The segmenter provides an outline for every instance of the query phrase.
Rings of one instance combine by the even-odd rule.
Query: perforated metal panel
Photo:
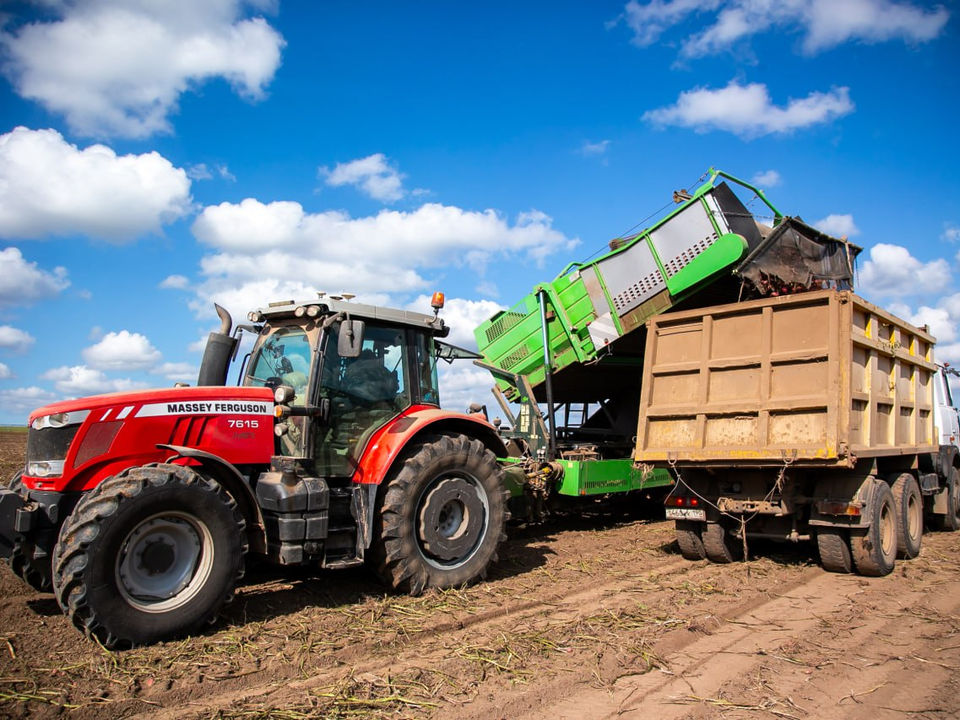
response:
[[[668,277],[674,276],[694,258],[715,242],[719,236],[708,214],[701,203],[694,203],[651,234],[650,239],[657,254],[660,258]],[[720,226],[722,233],[729,232],[729,226],[712,194],[706,194],[703,199]]]

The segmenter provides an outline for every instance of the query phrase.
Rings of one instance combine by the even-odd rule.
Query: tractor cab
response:
[[[278,403],[280,420],[276,426],[279,455],[312,459],[317,476],[351,478],[370,437],[393,418],[415,406],[439,406],[435,337],[447,335],[448,329],[438,317],[329,299],[317,304],[281,303],[249,314],[259,335],[242,372],[241,385],[272,388]]]

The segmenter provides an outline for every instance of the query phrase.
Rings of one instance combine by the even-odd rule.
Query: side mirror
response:
[[[355,320],[344,320],[340,326],[338,341],[338,354],[344,358],[355,358],[359,357],[362,349],[364,332],[365,325],[363,321]]]

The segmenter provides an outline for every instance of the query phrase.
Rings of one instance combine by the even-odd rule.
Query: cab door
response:
[[[325,336],[318,392],[319,402],[329,401],[329,414],[325,426],[315,428],[313,454],[317,474],[328,477],[352,477],[370,436],[411,404],[408,333],[404,328],[381,325],[367,321],[359,358],[344,358],[338,354],[336,328]]]

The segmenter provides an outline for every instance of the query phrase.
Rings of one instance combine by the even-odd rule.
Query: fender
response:
[[[251,550],[258,552],[266,552],[266,537],[264,524],[261,512],[255,496],[248,482],[233,465],[215,454],[189,447],[165,444],[157,444],[157,448],[171,451],[176,454],[163,461],[171,464],[178,459],[192,460],[197,463],[215,479],[234,498],[247,521]]]
[[[504,457],[508,452],[496,429],[480,415],[468,415],[442,410],[433,406],[415,405],[402,413],[374,434],[363,453],[352,479],[354,483],[366,485],[380,485],[409,442],[419,435],[430,432],[453,431],[478,439],[498,457]]]

